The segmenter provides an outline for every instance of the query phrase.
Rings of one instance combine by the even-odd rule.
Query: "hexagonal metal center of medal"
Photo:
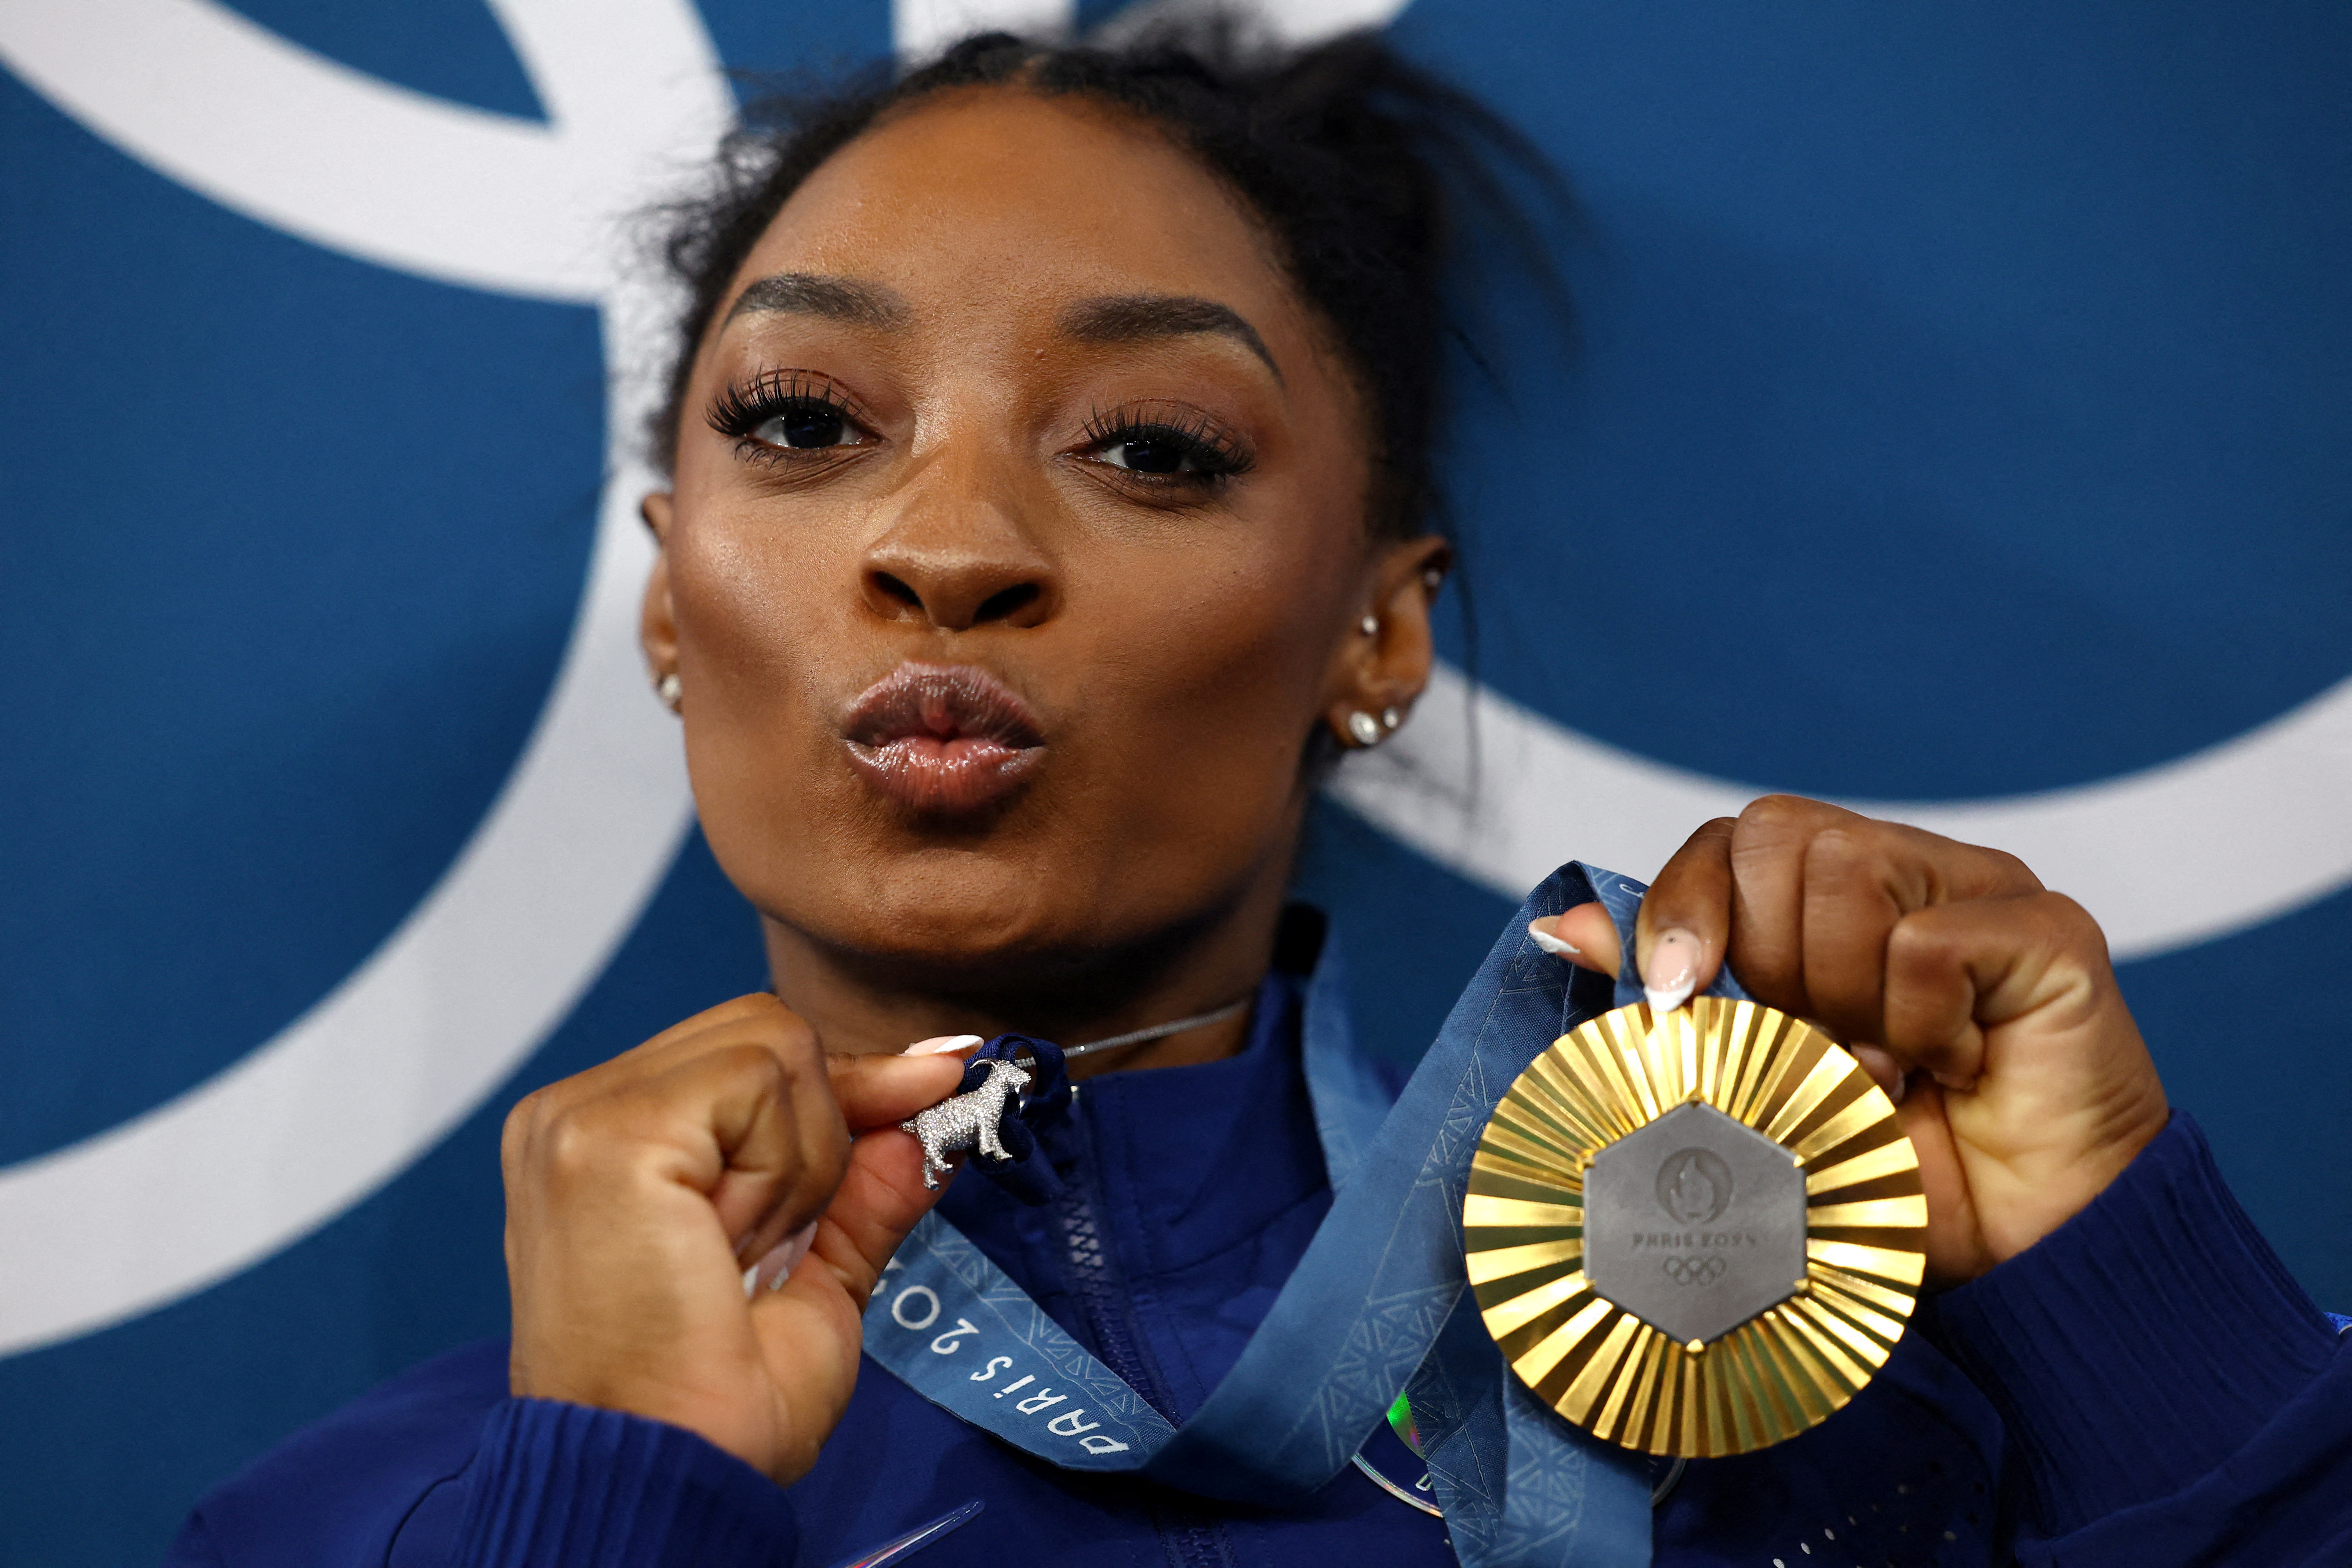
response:
[[[1584,1269],[1596,1293],[1681,1342],[1714,1341],[1793,1294],[1806,1271],[1806,1177],[1786,1149],[1710,1106],[1690,1102],[1594,1153],[1583,1180]]]

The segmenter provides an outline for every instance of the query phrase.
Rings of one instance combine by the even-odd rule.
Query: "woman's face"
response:
[[[801,948],[943,991],[1009,994],[1166,954],[1243,909],[1276,904],[1307,794],[1301,758],[1315,726],[1412,699],[1428,667],[1424,569],[1436,542],[1377,547],[1366,537],[1367,429],[1351,384],[1237,199],[1154,132],[1091,103],[984,88],[931,98],[856,141],[807,180],[757,243],[701,344],[683,405],[673,491],[646,503],[664,548],[646,608],[648,656],[681,677],[688,756],[704,830],[730,879]]]

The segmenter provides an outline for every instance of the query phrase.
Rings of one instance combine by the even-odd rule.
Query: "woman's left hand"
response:
[[[2101,930],[2074,900],[2050,891],[2014,857],[1793,796],[1769,796],[1700,828],[1661,872],[1640,910],[1636,961],[1654,1005],[1675,1005],[1712,982],[1725,963],[1757,1000],[1826,1026],[1897,1097],[1900,1122],[1917,1150],[1929,1207],[1927,1261],[1931,1281],[1959,1283],[2030,1247],[2093,1200],[2167,1123],[2168,1103],[2143,1040],[2118,991]],[[1597,903],[1538,925],[1580,952],[1570,960],[1614,975],[1622,961],[1613,925]]]

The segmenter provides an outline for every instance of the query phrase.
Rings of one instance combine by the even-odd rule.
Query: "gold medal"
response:
[[[1486,1326],[1516,1373],[1560,1415],[1602,1439],[1644,1453],[1699,1458],[1749,1451],[1804,1432],[1839,1409],[1882,1367],[1912,1312],[1923,1275],[1927,1210],[1916,1154],[1888,1100],[1851,1055],[1811,1025],[1759,1004],[1701,997],[1661,1018],[1641,1005],[1602,1015],[1557,1040],[1516,1080],[1486,1128],[1473,1162],[1464,1215],[1467,1268]]]

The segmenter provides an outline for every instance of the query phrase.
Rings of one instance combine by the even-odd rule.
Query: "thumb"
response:
[[[857,1130],[844,1181],[818,1226],[814,1249],[860,1311],[885,1266],[911,1228],[939,1200],[945,1189],[932,1190],[924,1181],[925,1163],[920,1142],[897,1124],[956,1092],[965,1067],[960,1056],[835,1058],[829,1064],[835,1089],[852,1128]]]
[[[924,1186],[922,1147],[913,1136],[894,1127],[860,1135],[853,1143],[848,1170],[833,1202],[819,1222],[813,1253],[861,1313],[884,1268],[915,1224],[934,1206],[944,1192]]]
[[[824,1059],[832,1100],[849,1132],[857,1135],[892,1127],[957,1092],[964,1065],[960,1057],[940,1055],[919,1058],[836,1054]],[[822,1225],[805,1205],[794,1213],[777,1205],[764,1214],[758,1224],[737,1237],[738,1259],[754,1259],[758,1282],[781,1288],[781,1280],[811,1248]],[[909,1227],[921,1210],[905,1221]]]
[[[771,1291],[760,1291],[751,1303],[750,1319],[792,1440],[770,1474],[787,1485],[814,1465],[819,1447],[845,1410],[856,1381],[865,1308],[892,1253],[940,1195],[921,1184],[922,1151],[912,1135],[892,1128],[861,1135],[853,1144],[845,1175],[817,1226],[813,1250]]]

